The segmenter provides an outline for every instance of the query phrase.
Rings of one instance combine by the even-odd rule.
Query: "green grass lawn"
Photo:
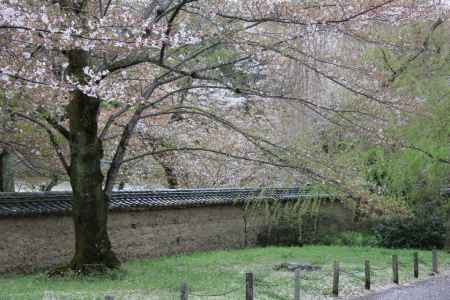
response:
[[[331,272],[333,261],[338,260],[343,271],[340,279],[341,295],[349,295],[363,292],[363,262],[365,258],[369,259],[373,269],[372,278],[374,287],[389,284],[391,280],[391,255],[398,254],[400,264],[400,282],[412,281],[412,258],[414,250],[392,250],[376,248],[325,246],[307,246],[303,247],[273,247],[226,251],[216,251],[160,258],[136,260],[125,263],[120,271],[116,271],[106,275],[80,278],[70,277],[49,279],[45,273],[26,275],[0,275],[0,299],[104,299],[104,295],[112,295],[119,299],[179,299],[178,291],[181,283],[184,279],[188,283],[190,295],[189,299],[243,299],[244,291],[244,273],[251,270],[255,275],[255,299],[292,299],[293,289],[293,273],[284,270],[274,271],[274,265],[286,262],[306,262],[322,267],[322,271],[312,272],[302,272],[301,277],[301,286],[303,295],[328,296],[331,290]],[[420,278],[427,277],[431,269],[431,251],[419,251],[420,271]],[[447,269],[450,264],[450,255],[439,251],[439,265],[441,270]],[[235,291],[225,296],[220,294],[233,290]],[[218,296],[203,297],[199,295],[214,295]]]

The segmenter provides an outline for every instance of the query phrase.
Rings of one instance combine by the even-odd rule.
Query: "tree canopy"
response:
[[[160,164],[170,185],[176,187],[181,179],[174,161],[196,160],[186,154],[209,155],[287,170],[315,182],[325,183],[347,192],[351,187],[346,183],[353,170],[316,152],[314,147],[301,147],[276,132],[280,117],[295,105],[306,111],[313,124],[308,130],[322,132],[328,123],[346,129],[346,134],[362,134],[372,141],[385,142],[385,135],[380,133],[388,122],[382,120],[399,112],[415,110],[413,98],[403,99],[401,86],[409,86],[407,75],[433,65],[408,67],[416,64],[416,58],[430,52],[431,38],[448,6],[430,1],[342,1],[326,3],[319,1],[300,2],[261,0],[256,1],[196,0],[153,1],[91,0],[18,1],[7,0],[0,3],[0,75],[2,94],[2,110],[11,123],[25,122],[46,136],[63,171],[69,179],[73,193],[73,215],[75,227],[75,255],[70,265],[73,269],[84,270],[89,266],[114,267],[119,263],[111,248],[106,227],[108,200],[124,166],[151,156]],[[317,99],[311,91],[301,90],[285,70],[292,64],[325,84],[328,96]],[[382,28],[393,30],[421,22],[428,32],[421,44],[396,35],[380,34]],[[372,61],[364,61],[365,50],[381,48],[391,71],[390,77]],[[446,159],[442,150],[423,147],[421,153]],[[226,143],[212,143],[211,134],[216,135]],[[398,56],[404,52],[413,53],[405,62]],[[414,124],[403,132],[414,136]],[[11,141],[2,146],[20,149]],[[378,114],[382,108],[388,111],[385,117]],[[311,141],[312,146],[318,144],[316,135]],[[424,140],[414,145],[418,147],[428,143]],[[336,49],[350,49],[350,54]],[[322,85],[315,84],[316,92]],[[440,58],[436,55],[435,67]],[[321,45],[314,41],[326,41]]]

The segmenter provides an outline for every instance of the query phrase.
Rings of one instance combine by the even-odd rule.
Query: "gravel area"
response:
[[[433,278],[428,279],[383,290],[372,293],[374,294],[365,295],[360,297],[352,298],[352,300],[446,300],[450,299],[450,273],[445,273],[447,274],[437,276]]]

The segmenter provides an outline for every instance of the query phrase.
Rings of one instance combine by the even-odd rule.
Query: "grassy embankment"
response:
[[[226,251],[219,251],[132,261],[124,264],[122,270],[105,275],[80,278],[70,277],[49,279],[44,272],[28,275],[0,275],[0,299],[104,299],[104,295],[112,295],[119,299],[179,299],[178,291],[181,281],[186,280],[189,286],[190,299],[243,299],[244,291],[244,272],[251,271],[256,275],[255,292],[256,299],[292,299],[293,287],[293,273],[285,270],[273,270],[275,265],[285,262],[307,262],[323,268],[319,272],[303,272],[301,276],[302,295],[328,296],[331,291],[331,272],[333,261],[338,260],[343,270],[340,281],[341,295],[357,294],[363,292],[363,262],[366,258],[370,260],[373,269],[372,280],[374,287],[389,284],[392,276],[391,265],[392,255],[397,253],[400,263],[400,282],[412,281],[412,257],[414,250],[395,250],[376,248],[328,246],[307,246],[303,247],[273,247]],[[431,251],[419,251],[420,271],[420,278],[428,277],[431,269]],[[441,270],[450,266],[450,256],[443,252],[439,252],[439,263]],[[219,295],[231,290],[235,291],[223,296],[205,297],[203,295]]]

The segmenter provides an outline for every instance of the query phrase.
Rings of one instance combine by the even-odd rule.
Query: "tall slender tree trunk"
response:
[[[68,108],[68,114],[70,121],[70,145],[71,153],[70,180],[73,192],[73,218],[75,229],[75,254],[71,263],[71,268],[84,271],[118,267],[119,262],[112,250],[110,241],[107,231],[108,199],[102,188],[103,178],[100,165],[103,154],[102,143],[98,136],[98,118],[100,101],[96,98],[91,98],[77,90],[72,93],[72,98]]]
[[[0,192],[14,192],[15,190],[14,177],[14,173],[12,163],[12,156],[10,152],[6,150],[4,150],[0,152]]]

